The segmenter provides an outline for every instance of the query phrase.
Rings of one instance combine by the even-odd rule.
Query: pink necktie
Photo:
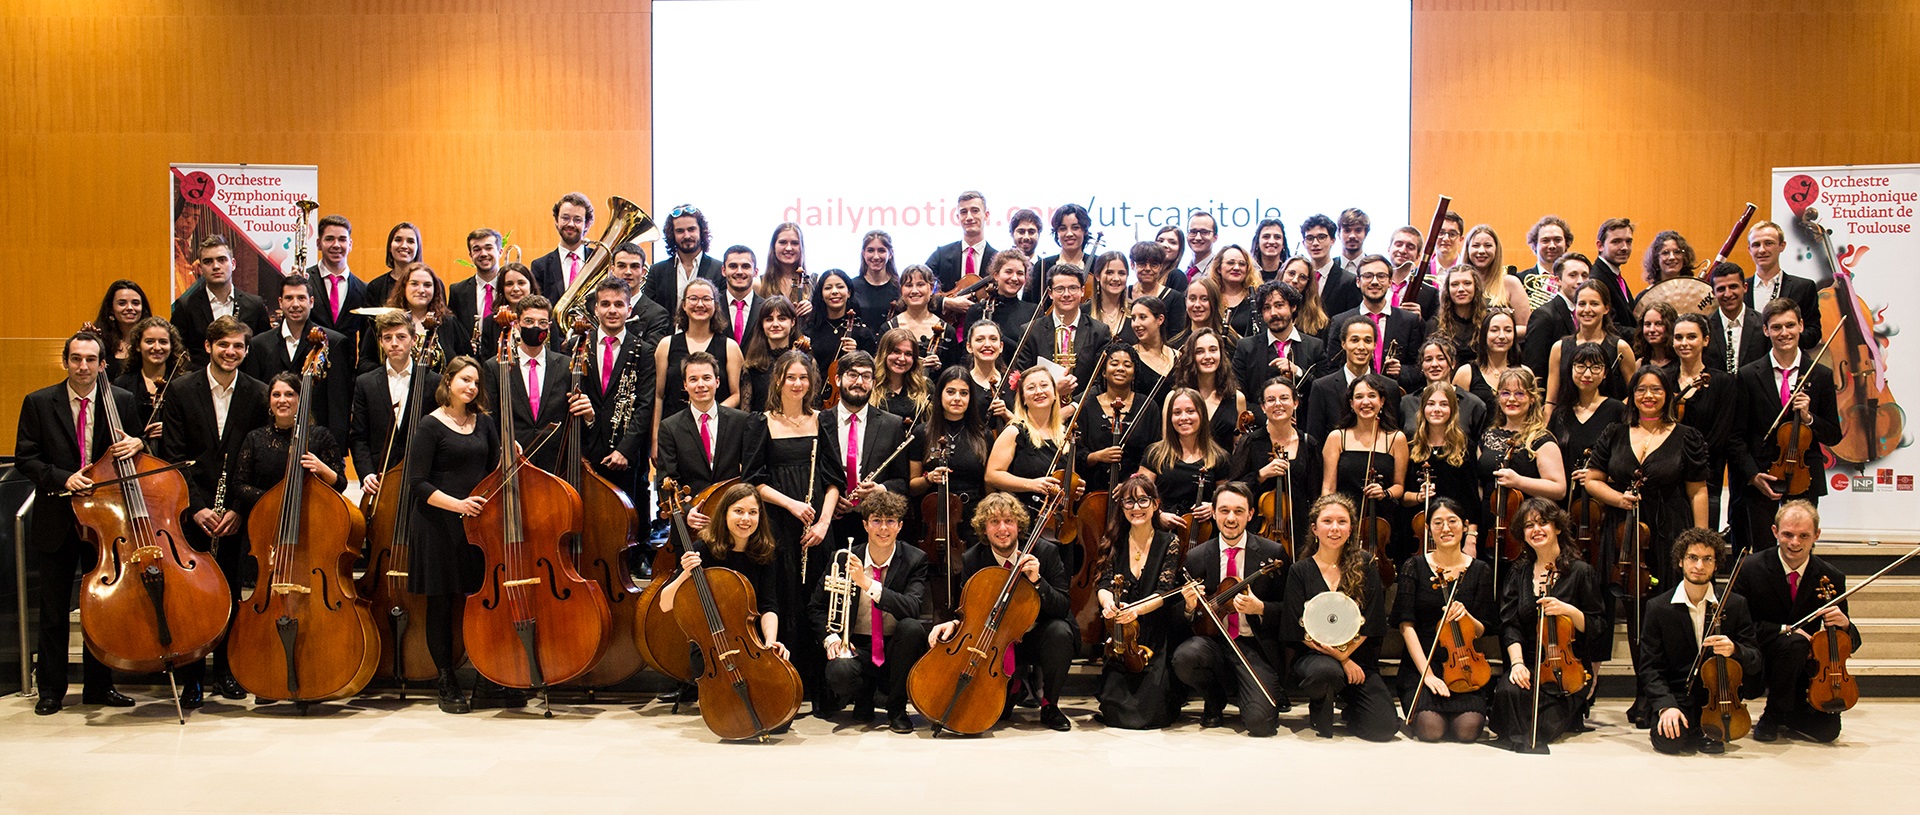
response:
[[[1199,269],[1196,263],[1189,266],[1187,273],[1187,277],[1189,281],[1191,281],[1199,276]]]
[[[1404,282],[1393,286],[1390,302],[1392,306],[1396,308],[1400,307],[1403,295],[1409,283]]]
[[[709,466],[713,464],[713,444],[710,426],[711,416],[703,412],[700,416],[700,431],[703,453]]]
[[[850,414],[848,418],[848,432],[846,446],[846,460],[847,494],[851,500],[859,483],[858,460],[858,414]]]
[[[569,261],[568,278],[568,285],[571,286],[578,272],[579,267],[579,263],[577,254],[569,251],[568,256]]]
[[[340,289],[341,277],[337,275],[328,275],[329,286],[330,312],[334,322],[339,322],[341,304],[341,296]]]
[[[612,372],[616,341],[615,337],[606,337],[603,341],[603,356],[601,368],[601,393],[604,395],[608,389]]]
[[[967,247],[965,263],[964,275],[971,276],[976,274],[976,249],[972,247]]]
[[[1227,559],[1226,577],[1236,579],[1240,576],[1238,561],[1239,548],[1235,547],[1226,549]],[[1241,630],[1240,621],[1240,615],[1236,613],[1229,613],[1227,621],[1227,632],[1229,639],[1237,639],[1240,635]]]
[[[1797,592],[1800,574],[1793,572],[1788,572],[1787,577],[1789,588],[1790,601],[1797,601]]]
[[[746,304],[744,300],[735,299],[734,304],[734,310],[735,314],[733,328],[734,338],[737,344],[744,344],[744,328],[746,320],[745,312]]]
[[[1374,356],[1374,372],[1383,372],[1385,342],[1382,336],[1382,314],[1374,313],[1369,316],[1374,325],[1376,345]]]
[[[870,613],[870,652],[872,661],[875,666],[883,666],[885,661],[884,650],[882,609],[876,603],[872,603]],[[878,566],[873,566],[871,576],[874,581],[878,582],[883,580],[885,568]]]
[[[528,360],[528,390],[530,415],[534,421],[538,421],[540,410],[540,378],[538,372],[539,359],[534,358]]]
[[[1779,370],[1780,377],[1781,381],[1780,386],[1780,398],[1783,406],[1789,403],[1791,399],[1791,388],[1789,387],[1790,375],[1793,369],[1784,368]]]
[[[86,431],[89,397],[79,397],[79,408],[76,415],[75,432],[79,456],[80,469],[85,470],[90,463],[88,452],[89,445]]]
[[[1283,361],[1287,359],[1287,355],[1289,340],[1281,340],[1274,343],[1276,358]]]
[[[485,296],[483,309],[481,313],[477,318],[483,320],[489,317],[493,314],[495,309],[494,288],[491,284],[484,284],[484,288]]]

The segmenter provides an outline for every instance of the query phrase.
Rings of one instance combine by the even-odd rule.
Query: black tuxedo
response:
[[[670,255],[649,267],[641,292],[633,296],[651,301],[658,305],[669,315],[677,313],[679,296],[678,275],[675,259]],[[726,287],[722,273],[723,263],[711,256],[703,254],[699,260],[696,273],[698,277],[710,280],[718,291],[725,291]]]
[[[462,353],[470,353],[482,358],[493,356],[497,353],[500,329],[490,313],[483,315],[479,313],[485,293],[477,276],[470,276],[448,287],[449,307],[452,313],[441,331],[461,334],[460,344],[466,349]],[[500,285],[500,276],[496,275],[493,285],[493,305],[495,311],[507,304],[507,298]],[[472,348],[472,331],[475,317],[480,317],[481,335],[479,348]]]
[[[616,343],[611,367],[605,366],[605,334],[598,329],[585,336],[593,344],[589,350],[587,371],[582,379],[582,388],[595,408],[587,456],[598,472],[633,497],[640,496],[634,503],[643,518],[651,518],[650,502],[646,501],[643,483],[650,448],[654,405],[651,396],[655,388],[654,351],[656,343],[641,336],[629,323],[623,341]],[[631,393],[631,407],[623,425],[614,426],[615,409],[624,388]],[[627,460],[626,470],[613,470],[599,463],[616,449]],[[602,388],[603,370],[608,371],[606,388]]]
[[[569,415],[568,402],[571,386],[569,356],[550,350],[545,351],[539,366],[541,379],[539,416],[535,417],[529,407],[524,349],[516,349],[513,375],[510,379],[512,420],[514,424],[514,441],[519,442],[534,465],[550,473],[559,472],[564,444],[560,438],[552,438],[537,450],[533,447],[549,424],[564,423]],[[496,358],[482,362],[482,398],[489,406],[489,412],[499,418],[502,408],[498,405],[500,364]]]
[[[1105,323],[1092,319],[1088,310],[1081,308],[1075,325],[1072,346],[1075,359],[1071,372],[1080,388],[1086,388],[1096,375],[1095,365],[1100,361],[1101,352],[1112,340],[1111,331]],[[1037,319],[1025,344],[1015,351],[1013,361],[1014,370],[1025,370],[1043,356],[1051,359],[1056,346],[1056,316],[1051,309]]]
[[[415,420],[433,410],[437,404],[434,395],[441,377],[429,369],[416,369],[416,376],[423,372],[425,376],[411,384],[416,389],[424,389],[418,411],[409,414],[403,408],[398,431],[394,430],[392,404],[409,401],[408,393],[393,393],[389,386],[386,369],[382,367],[360,375],[354,382],[350,415],[348,445],[357,472],[362,477],[383,472],[383,465],[388,467],[405,455],[410,431]]]
[[[845,636],[854,656],[827,661],[823,677],[838,699],[871,700],[875,687],[884,683],[890,713],[904,715],[907,701],[906,682],[912,667],[927,650],[927,628],[919,619],[926,591],[929,568],[926,554],[903,541],[897,541],[880,582],[880,596],[871,604],[894,623],[893,633],[884,635],[881,650],[884,665],[874,665],[872,637],[856,632],[862,625],[871,628],[871,618],[861,620],[861,598],[856,596],[852,604],[850,626]],[[828,596],[821,581],[813,583],[807,611],[814,638],[824,640],[827,635]],[[867,543],[855,544],[851,552],[869,569]]]
[[[943,291],[951,289],[965,273],[964,242],[956,241],[937,248],[928,258],[926,263],[934,273],[939,289]],[[975,273],[984,279],[990,263],[998,251],[987,242],[983,241],[976,259]]]
[[[331,311],[331,303],[326,280],[319,267],[315,266],[307,269],[308,288],[313,303],[309,319],[314,323],[336,331],[348,337],[353,348],[359,348],[364,333],[370,330],[371,320],[363,315],[353,314],[354,310],[373,305],[367,284],[351,274],[346,274],[343,281],[340,311],[337,319]]]
[[[1797,593],[1791,591],[1777,546],[1750,553],[1731,590],[1748,601],[1765,670],[1768,700],[1761,722],[1787,725],[1817,741],[1832,741],[1840,731],[1840,715],[1816,710],[1807,702],[1810,651],[1807,639],[1785,629],[1826,603],[1819,596],[1823,579],[1836,594],[1846,591],[1846,575],[1816,554],[1804,566]],[[1856,652],[1863,642],[1856,624],[1850,624],[1846,633]],[[1818,619],[1802,628],[1810,635],[1822,628]],[[1837,607],[1852,620],[1847,601],[1842,600]]]
[[[1306,418],[1302,431],[1319,439],[1326,439],[1340,421],[1345,405],[1348,384],[1344,362],[1331,373],[1314,380],[1309,390]],[[1394,384],[1384,396],[1381,416],[1385,423],[1392,424],[1398,419],[1391,407],[1398,404],[1402,395],[1399,387]]]
[[[1224,636],[1175,638],[1178,643],[1172,655],[1172,668],[1182,683],[1201,691],[1206,714],[1219,714],[1230,696],[1237,699],[1242,721],[1250,736],[1273,736],[1278,730],[1278,709],[1267,702],[1267,693],[1281,699],[1285,665],[1281,648],[1281,626],[1286,557],[1283,548],[1276,542],[1248,533],[1238,570],[1242,577],[1250,576],[1269,561],[1283,563],[1282,570],[1255,579],[1247,591],[1267,604],[1266,614],[1244,615],[1240,635],[1236,640],[1247,663],[1235,657]],[[1196,547],[1186,555],[1185,570],[1212,593],[1222,579],[1220,538],[1216,537]]]
[[[1038,593],[1040,609],[1035,625],[1022,635],[1014,648],[1016,663],[1015,675],[1025,677],[1028,671],[1037,668],[1042,676],[1040,695],[1045,703],[1058,703],[1078,638],[1077,624],[1072,615],[1068,600],[1069,579],[1057,546],[1047,540],[1038,540],[1031,552],[1039,562],[1040,579],[1038,583],[1028,582]],[[982,570],[999,564],[989,545],[983,541],[970,547],[962,554],[960,586]],[[1024,574],[1014,578],[1026,582]]]
[[[1826,339],[1818,303],[1818,286],[1814,281],[1781,271],[1780,297],[1793,300],[1799,305],[1803,326],[1803,332],[1799,344],[1802,349],[1815,349]],[[1769,285],[1761,283],[1755,274],[1747,279],[1748,289],[1745,300],[1747,308],[1756,312],[1765,310],[1766,302],[1761,297],[1760,287]]]
[[[271,424],[267,385],[243,373],[238,373],[231,393],[224,433],[219,430],[207,370],[203,369],[177,378],[169,388],[168,400],[162,409],[163,428],[159,456],[172,462],[196,459],[196,465],[186,471],[189,490],[189,502],[181,520],[186,533],[198,546],[208,541],[191,516],[212,505],[222,473],[229,473],[228,508],[237,506],[238,484],[232,480],[243,440],[251,430]]]
[[[1321,288],[1321,303],[1323,313],[1331,315],[1361,307],[1363,297],[1358,288],[1357,277],[1352,270],[1345,268],[1342,257],[1335,257],[1325,274],[1326,279]]]
[[[1633,336],[1638,326],[1632,310],[1633,302],[1627,291],[1623,276],[1619,269],[1603,258],[1596,256],[1590,267],[1590,279],[1599,282],[1608,293],[1609,313],[1621,336]],[[1532,330],[1530,320],[1529,337]],[[1558,284],[1555,280],[1554,285],[1557,290]],[[1537,308],[1533,314],[1539,314]]]
[[[191,368],[198,369],[207,365],[209,355],[205,348],[208,328],[213,319],[212,303],[203,281],[198,281],[172,303],[169,320],[179,331],[189,354]],[[237,286],[232,288],[235,318],[250,327],[256,335],[266,332],[269,324],[267,307],[259,297],[241,290]]]
[[[668,311],[650,299],[641,298],[631,302],[632,312],[627,321],[627,331],[638,333],[650,348],[673,334],[673,323]]]
[[[860,430],[861,438],[858,450],[860,476],[879,485],[882,489],[906,496],[909,468],[906,454],[894,457],[884,470],[875,471],[907,438],[904,419],[869,402]],[[846,471],[846,432],[840,423],[839,406],[818,413],[820,451],[816,467],[817,479],[822,486],[838,486],[845,500],[849,475]],[[837,544],[842,537],[864,538],[864,530],[858,513],[851,512],[834,521],[834,538],[829,544]]]
[[[1521,348],[1523,364],[1532,371],[1540,382],[1545,382],[1549,374],[1552,347],[1563,338],[1577,332],[1577,323],[1565,299],[1557,294],[1539,308],[1532,311],[1526,327],[1526,336]]]
[[[1280,609],[1285,581],[1285,565],[1281,569],[1257,579],[1249,591],[1270,605],[1267,614],[1248,615],[1241,636],[1256,638],[1269,657],[1276,659],[1279,653],[1282,615]],[[1210,594],[1221,583],[1221,539],[1216,537],[1198,545],[1186,555],[1186,573],[1199,580]],[[1268,561],[1278,561],[1289,566],[1284,549],[1278,542],[1248,533],[1244,542],[1245,553],[1238,569],[1242,578],[1252,575]]]
[[[355,369],[351,348],[344,334],[321,326],[329,356],[329,364],[326,373],[315,380],[314,416],[338,439],[348,438],[350,407],[353,396]],[[305,336],[301,338],[292,357],[288,356],[281,328],[258,335],[250,340],[248,352],[240,367],[241,372],[263,383],[270,383],[274,376],[287,372],[299,374],[313,345]]]
[[[1245,396],[1248,408],[1257,412],[1262,400],[1264,383],[1281,374],[1281,369],[1275,365],[1277,354],[1272,336],[1263,326],[1259,331],[1238,341],[1232,353],[1235,374]],[[1296,389],[1303,399],[1313,374],[1313,367],[1322,361],[1325,344],[1321,339],[1301,333],[1287,348],[1289,360],[1306,374],[1306,381],[1298,382]]]
[[[556,300],[568,289],[567,264],[562,262],[558,247],[537,258],[529,265],[537,293],[545,297],[550,301]],[[574,251],[579,252],[579,268],[584,271],[591,253],[584,243]]]
[[[662,419],[657,441],[658,453],[656,464],[661,478],[674,478],[678,484],[696,493],[717,482],[736,477],[748,483],[759,483],[764,462],[762,445],[766,435],[764,417],[723,406],[716,406],[717,418],[712,433],[714,441],[714,460],[709,464],[704,454],[695,415],[690,408]]]
[[[1751,308],[1743,310],[1742,322],[1740,327],[1735,370],[1768,355],[1771,349],[1771,341],[1766,337],[1759,313]],[[1728,328],[1724,314],[1716,308],[1709,316],[1709,324],[1706,338],[1708,342],[1703,358],[1704,364],[1725,372],[1727,350],[1726,333]]]
[[[756,292],[750,290],[746,298],[745,321],[738,340],[738,344],[743,354],[751,341],[761,333],[760,326],[766,300]],[[735,328],[733,295],[722,285],[717,296],[716,308],[724,313],[729,326],[727,336],[733,338]]]
[[[1384,328],[1375,341],[1385,347],[1397,343],[1397,353],[1393,356],[1401,361],[1401,370],[1396,380],[1403,390],[1416,390],[1426,381],[1418,366],[1419,348],[1425,337],[1425,321],[1403,309],[1390,309],[1384,321]],[[1347,318],[1366,314],[1360,307],[1336,314],[1331,320],[1322,339],[1329,347],[1337,347],[1341,344],[1334,333]]]
[[[1695,749],[1701,733],[1700,705],[1706,694],[1699,681],[1688,684],[1703,648],[1696,638],[1687,604],[1674,602],[1675,594],[1684,590],[1677,586],[1646,601],[1636,665],[1644,699],[1655,720],[1664,709],[1678,708],[1687,720],[1680,738],[1668,738],[1652,727],[1649,737],[1658,752],[1673,754]],[[1743,672],[1743,686],[1735,692],[1744,697],[1757,696],[1763,686],[1764,669],[1754,638],[1754,626],[1743,597],[1729,592],[1721,598],[1725,605],[1719,631],[1734,642],[1735,651],[1731,658]],[[1708,603],[1702,636],[1709,635],[1717,605]]]
[[[1769,353],[1741,368],[1735,379],[1735,398],[1736,414],[1729,465],[1731,482],[1745,487],[1750,499],[1764,500],[1749,484],[1753,476],[1764,471],[1778,456],[1778,448],[1768,430],[1780,413],[1779,383],[1774,374]],[[1836,445],[1843,435],[1838,420],[1836,391],[1830,369],[1813,361],[1810,354],[1802,353],[1795,382],[1806,381],[1805,390],[1809,397],[1813,438],[1821,445]],[[1824,458],[1817,446],[1809,452],[1806,461],[1811,473],[1811,488],[1802,497],[1819,498],[1827,493]],[[1771,510],[1769,506],[1766,523],[1755,528],[1756,533],[1771,524]]]

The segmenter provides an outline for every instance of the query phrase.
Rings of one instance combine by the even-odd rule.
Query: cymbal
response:
[[[401,313],[403,309],[392,307],[362,307],[349,310],[352,314],[375,318],[390,313]]]

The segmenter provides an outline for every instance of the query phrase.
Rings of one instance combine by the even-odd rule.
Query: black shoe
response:
[[[870,723],[876,712],[870,703],[868,704],[856,704],[852,706],[851,715],[854,722],[860,724]],[[833,715],[838,711],[826,711],[818,716],[824,719]],[[816,712],[825,710],[821,708],[816,708]]]
[[[1058,732],[1066,732],[1072,729],[1071,723],[1067,716],[1055,704],[1048,704],[1041,708],[1040,722],[1047,727]]]
[[[1275,708],[1277,713],[1285,714],[1291,712],[1292,708],[1290,701],[1284,694],[1275,698]]]
[[[914,732],[914,726],[910,717],[903,711],[896,711],[889,714],[887,723],[890,730],[895,733],[907,734]]]
[[[1313,729],[1320,738],[1332,738],[1334,711],[1331,703],[1317,701],[1309,704],[1310,720]]]
[[[215,685],[214,691],[220,696],[229,700],[244,700],[248,694],[244,688],[231,676],[227,676]]]
[[[457,679],[451,671],[444,670],[439,672],[438,683],[438,707],[442,712],[450,714],[465,714],[471,712],[471,705],[465,698]]]
[[[1718,740],[1710,739],[1703,739],[1698,750],[1702,753],[1714,755],[1724,754],[1726,749],[1724,743]]]
[[[60,696],[50,695],[42,695],[35,705],[34,711],[36,715],[45,716],[56,714],[63,709],[63,701]]]
[[[504,688],[498,706],[504,709],[521,709],[527,707],[529,699],[527,691],[515,688]]]
[[[1218,709],[1209,705],[1204,707],[1200,719],[1201,728],[1218,728],[1224,725],[1223,709]]]
[[[1779,727],[1776,723],[1763,719],[1755,723],[1752,729],[1752,735],[1755,740],[1762,743],[1774,743],[1780,738]]]
[[[655,701],[671,704],[677,704],[682,701],[684,686],[680,686],[668,691],[656,695]]]
[[[204,703],[203,685],[198,682],[185,682],[180,689],[180,704],[185,709],[200,709]]]
[[[83,704],[120,708],[131,707],[135,705],[135,700],[112,689],[96,693],[83,693]]]

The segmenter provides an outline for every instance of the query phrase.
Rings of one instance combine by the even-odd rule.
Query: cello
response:
[[[356,589],[369,599],[381,636],[380,653],[376,676],[394,679],[404,699],[408,682],[432,679],[438,674],[427,647],[425,628],[427,597],[407,590],[413,499],[409,467],[411,459],[403,454],[396,465],[393,455],[402,422],[410,422],[422,415],[434,333],[439,323],[437,317],[427,316],[425,340],[412,351],[410,387],[402,419],[393,423],[386,442],[379,490],[363,499],[362,511],[368,519],[367,568]],[[465,660],[457,617],[453,637],[453,665]]]
[[[85,645],[104,665],[128,672],[165,671],[173,688],[177,715],[185,723],[171,669],[200,661],[224,636],[232,613],[228,582],[210,554],[201,553],[184,542],[178,522],[187,504],[187,484],[177,469],[150,455],[139,453],[122,460],[103,454],[83,471],[97,486],[70,499],[81,537],[96,547],[96,563],[83,580],[78,602]],[[95,399],[112,440],[126,438],[112,386],[99,376]]]
[[[590,580],[597,583],[609,602],[610,624],[606,653],[575,682],[592,688],[613,686],[636,674],[645,663],[634,640],[635,615],[628,604],[637,602],[641,590],[633,584],[626,555],[637,543],[638,514],[628,495],[587,464],[584,431],[585,420],[568,413],[561,457],[563,471],[560,475],[581,498],[584,524],[570,548],[576,572],[584,566]],[[584,316],[576,316],[572,329],[580,339],[574,351],[570,374],[573,393],[582,393],[581,381],[590,351],[590,325]]]
[[[764,742],[769,734],[787,726],[797,714],[804,693],[799,676],[789,661],[760,640],[755,590],[743,575],[730,569],[697,565],[690,570],[690,579],[676,590],[671,616],[682,631],[690,659],[697,649],[700,658],[694,666],[694,679],[699,687],[701,716],[711,731],[723,740],[757,739]],[[660,489],[683,550],[692,550],[684,516],[690,493],[667,478]]]
[[[231,629],[228,651],[232,676],[246,689],[261,697],[294,701],[303,714],[311,702],[354,696],[368,684],[380,661],[379,635],[368,600],[358,595],[351,568],[365,534],[365,521],[360,509],[301,465],[313,416],[314,380],[325,372],[330,361],[324,334],[314,326],[306,338],[313,347],[303,365],[297,412],[284,477],[258,500],[248,520],[248,534],[261,579],[251,597],[241,603]]]
[[[1865,252],[1850,248],[1844,253],[1835,253],[1828,230],[1818,222],[1819,210],[1811,205],[1803,209],[1799,220],[1832,273],[1832,285],[1819,291],[1819,308],[1825,324],[1844,327],[1846,341],[1822,361],[1833,371],[1842,441],[1827,448],[1835,458],[1858,466],[1884,457],[1902,445],[1905,412],[1895,403],[1888,384],[1885,340],[1871,308],[1857,294],[1849,266],[1841,262],[1842,256],[1853,260]]]
[[[535,690],[543,697],[545,717],[553,716],[547,688],[573,680],[596,664],[609,646],[610,611],[601,587],[581,577],[561,548],[582,526],[581,498],[565,480],[527,464],[527,458],[516,450],[513,412],[517,345],[507,328],[513,321],[512,311],[504,308],[494,318],[502,327],[497,381],[501,446],[499,464],[472,491],[488,499],[478,515],[463,520],[468,542],[481,550],[485,565],[483,582],[464,605],[463,620],[468,655],[478,674],[504,687]]]
[[[679,569],[679,557],[689,549],[683,548],[683,541],[690,541],[690,535],[670,535],[656,554],[654,578],[640,595],[633,611],[634,619],[632,638],[636,650],[648,666],[682,683],[693,682],[694,673],[687,646],[687,638],[672,615],[660,609],[660,594],[669,582],[667,578]],[[720,495],[729,487],[742,481],[736,477],[714,483],[698,493],[691,504],[711,519],[716,514]],[[661,508],[667,515],[674,515],[663,501]],[[684,512],[674,520],[684,526]]]

